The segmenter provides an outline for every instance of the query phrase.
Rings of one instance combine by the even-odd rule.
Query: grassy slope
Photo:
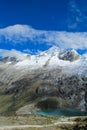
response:
[[[1,115],[5,113],[7,111],[9,111],[9,108],[12,104],[12,97],[13,95],[12,94],[8,95],[4,93],[7,86],[6,85],[2,85],[1,87],[0,85],[0,113]]]
[[[24,91],[20,93],[20,92],[16,94],[14,92],[12,93],[5,93],[5,91],[7,87],[8,86],[4,85],[0,86],[0,114],[2,115],[15,114],[15,111],[19,109],[21,107],[31,103],[34,102],[35,99],[37,98],[36,89],[37,88],[41,85],[41,81],[36,81],[32,83],[30,87],[29,85],[27,89],[25,85],[25,90],[22,90]],[[21,91],[22,87],[21,89],[21,85],[19,82],[19,85],[15,88],[19,88]]]

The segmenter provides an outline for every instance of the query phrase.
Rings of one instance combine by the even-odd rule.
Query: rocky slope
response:
[[[0,62],[0,114],[9,114],[14,113],[19,111],[21,107],[25,107],[27,104],[28,108],[25,113],[28,112],[32,111],[32,109],[37,108],[45,109],[52,108],[73,108],[78,109],[83,111],[87,111],[87,59],[87,55],[80,56],[75,50],[65,51],[60,51],[58,47],[53,47],[48,50],[37,55],[29,55],[25,54],[19,58],[15,56],[16,57],[6,57],[1,59]]]

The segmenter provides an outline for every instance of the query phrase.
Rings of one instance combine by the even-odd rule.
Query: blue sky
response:
[[[67,12],[68,0],[0,0],[0,20],[2,27],[16,24],[26,24],[30,25],[34,28],[44,30],[62,30],[66,29],[66,25],[64,25],[67,16]]]
[[[87,0],[0,0],[0,25],[1,27],[5,27],[10,25],[21,24],[26,24],[31,26],[36,29],[47,30],[56,30],[65,31],[63,30],[70,31],[87,31],[87,24],[86,26],[87,20]],[[76,24],[78,25],[75,25]]]
[[[36,53],[36,52],[45,50],[52,46],[56,45],[62,49],[74,49],[79,50],[79,53],[83,53],[87,52],[87,0],[0,0],[0,50],[0,56],[2,51],[15,49],[16,50],[24,52],[32,53]]]

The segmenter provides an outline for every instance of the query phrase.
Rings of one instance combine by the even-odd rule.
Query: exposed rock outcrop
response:
[[[59,53],[59,59],[66,60],[67,61],[71,61],[71,62],[76,60],[80,58],[80,55],[74,50],[70,50],[72,51],[64,51]]]

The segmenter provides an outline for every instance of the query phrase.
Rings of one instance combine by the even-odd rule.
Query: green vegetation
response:
[[[4,93],[6,88],[6,85],[2,85],[1,87],[0,85],[0,113],[1,115],[5,114],[6,111],[9,111],[9,108],[12,104],[12,96],[14,95],[11,94],[7,95]]]
[[[41,84],[41,81],[39,80],[40,81],[36,80],[36,81],[31,83],[30,81],[26,81],[26,79],[22,80],[21,82],[21,80],[16,82],[15,85],[16,86],[15,89],[13,87],[11,91],[6,92],[7,86],[8,85],[4,85],[0,86],[0,114],[3,115],[12,115],[12,114],[14,115],[17,110],[22,107],[28,104],[31,104],[33,101],[33,104],[38,97],[38,93],[37,95],[36,90]],[[39,96],[41,96],[40,94]]]
[[[80,122],[76,122],[75,120],[78,120],[78,117],[73,118],[66,118],[62,117],[60,118],[56,117],[55,119],[55,117],[51,117],[37,116],[31,115],[33,116],[14,116],[0,117],[0,128],[3,130],[9,130],[7,129],[12,130],[86,130],[87,128],[87,122],[84,120],[87,120],[87,117],[79,117],[80,118]],[[28,129],[26,126],[23,128],[21,127],[25,125],[30,125],[30,126]],[[12,128],[10,128],[9,126],[13,126],[14,127]],[[38,124],[40,127],[39,129],[37,126]],[[4,129],[5,126],[8,126],[7,128]],[[15,129],[14,126],[16,127]],[[72,122],[73,120],[73,124]]]
[[[35,115],[37,116],[33,115],[28,115],[30,116],[11,116],[3,117],[5,116],[0,116],[0,126],[1,126],[5,125],[3,126],[10,125],[49,125],[53,123],[54,121],[55,123],[55,118],[53,117],[47,117],[41,116]],[[58,118],[57,116],[56,121],[60,119]]]

